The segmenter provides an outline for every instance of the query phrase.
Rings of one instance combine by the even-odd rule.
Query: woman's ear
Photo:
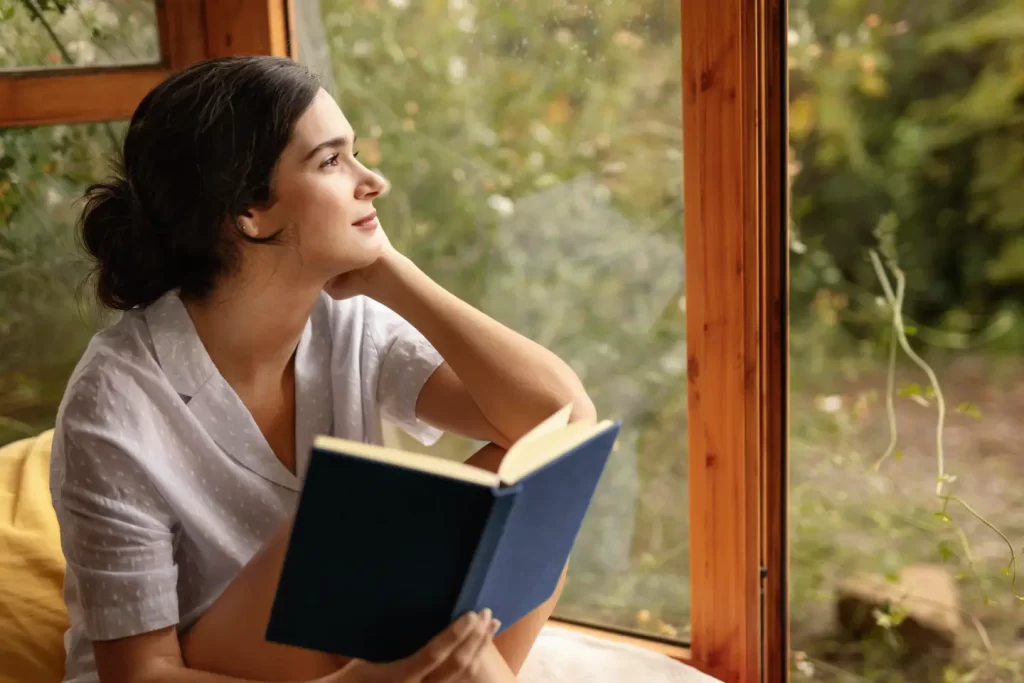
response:
[[[259,230],[254,217],[251,211],[247,211],[236,218],[236,226],[244,235],[250,238],[255,239],[259,237]]]

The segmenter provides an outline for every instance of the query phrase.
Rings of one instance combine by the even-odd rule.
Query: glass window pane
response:
[[[301,56],[326,77],[360,138],[361,159],[380,170],[394,183],[391,195],[378,203],[382,222],[396,246],[457,295],[566,358],[583,378],[602,416],[622,419],[626,427],[575,549],[558,615],[678,639],[686,638],[689,606],[682,202],[680,20],[678,1],[457,0],[434,2],[321,0],[297,5]],[[447,437],[432,453],[465,459],[475,446]]]
[[[125,126],[118,123],[0,130],[0,445],[51,427],[66,384],[89,339],[102,321],[89,289],[81,287],[88,268],[80,257],[74,228],[84,187],[108,174],[107,162]]]
[[[29,0],[25,2],[0,2],[0,71],[36,68],[56,68],[151,64],[159,62],[160,54],[155,0]]]
[[[1024,533],[1024,441],[1019,437],[1024,405],[1024,151],[1024,56],[1016,27],[1024,26],[1024,3],[1014,0],[933,0],[925,2],[790,0],[792,235],[792,404],[791,577],[795,681],[1009,681],[1021,678],[1023,605],[1015,597]],[[890,294],[899,298],[905,337],[896,334]],[[1024,595],[1019,575],[1016,594]]]

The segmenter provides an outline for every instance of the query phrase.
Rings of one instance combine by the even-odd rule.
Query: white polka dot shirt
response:
[[[437,440],[441,433],[416,418],[415,405],[421,387],[443,359],[411,325],[382,305],[364,296],[337,302],[323,294],[312,313],[296,350],[296,476],[278,460],[240,399],[214,367],[177,293],[171,292],[144,310],[134,310],[94,337],[71,378],[57,417],[51,468],[51,490],[67,564],[65,592],[70,624],[67,639],[66,682],[97,682],[91,641],[121,638],[173,625],[181,631],[192,625],[295,507],[314,436],[326,434],[381,444],[383,418],[395,423],[427,445]]]

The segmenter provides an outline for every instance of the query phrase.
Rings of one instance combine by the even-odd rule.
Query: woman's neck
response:
[[[201,340],[219,372],[232,386],[256,389],[266,386],[277,386],[290,367],[291,360],[322,287],[274,277],[257,281],[236,277],[226,280],[201,301],[186,301],[185,305]]]

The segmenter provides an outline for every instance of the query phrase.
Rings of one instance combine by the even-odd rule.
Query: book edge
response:
[[[481,609],[488,606],[478,604],[495,558],[500,547],[513,509],[517,500],[518,487],[493,489],[494,496],[490,514],[481,534],[473,557],[467,570],[462,589],[455,603],[451,617],[453,621],[465,612],[476,609]],[[487,543],[493,537],[493,542]]]
[[[326,453],[353,457],[443,477],[460,480],[473,484],[489,487],[498,487],[502,484],[499,476],[495,474],[471,465],[434,456],[364,443],[328,436],[321,435],[314,439],[313,447]]]

